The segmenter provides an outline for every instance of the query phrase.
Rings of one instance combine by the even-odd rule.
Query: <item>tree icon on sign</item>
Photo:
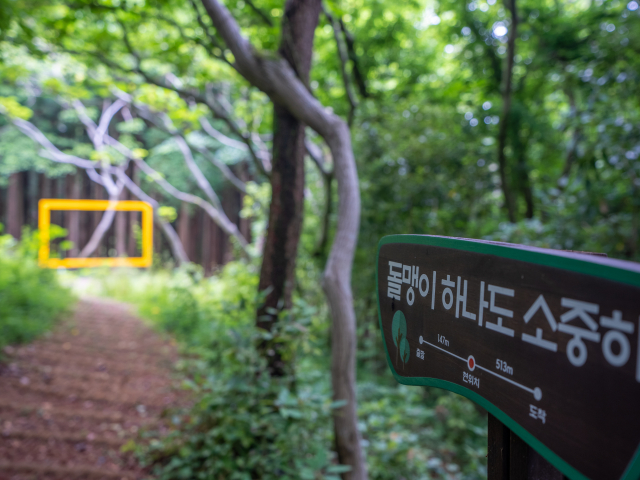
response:
[[[396,347],[396,365],[398,365],[398,358],[403,362],[403,369],[409,358],[410,354],[410,347],[406,338],[407,334],[407,328],[405,316],[401,311],[397,311],[394,315],[392,322],[392,335],[394,343]]]

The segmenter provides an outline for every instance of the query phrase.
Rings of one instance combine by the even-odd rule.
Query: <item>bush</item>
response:
[[[333,448],[333,421],[330,382],[328,340],[328,320],[320,309],[298,298],[274,334],[288,347],[283,353],[292,367],[290,375],[273,378],[266,373],[266,364],[255,345],[270,336],[255,327],[257,275],[253,265],[233,261],[215,276],[205,280],[196,266],[186,266],[172,272],[162,271],[147,273],[126,272],[102,278],[103,292],[122,299],[134,299],[141,314],[159,328],[170,333],[181,342],[184,358],[178,366],[195,404],[186,412],[173,412],[170,416],[172,427],[169,434],[161,437],[158,432],[145,432],[147,441],[137,447],[141,460],[154,466],[154,474],[160,479],[198,478],[233,480],[260,478],[337,479],[346,466],[339,465]],[[408,479],[466,479],[486,477],[486,417],[463,397],[436,389],[399,386],[387,371],[383,377],[370,376],[358,384],[360,426],[371,480]]]
[[[255,345],[271,336],[255,327],[257,276],[252,266],[241,262],[231,262],[215,277],[203,279],[199,268],[189,264],[173,272],[136,273],[103,278],[104,292],[136,299],[140,312],[157,327],[174,335],[182,346],[184,360],[177,366],[183,373],[185,388],[190,390],[195,403],[187,412],[172,412],[173,430],[159,441],[157,432],[145,432],[151,440],[146,447],[138,446],[142,461],[154,465],[154,474],[160,479],[192,478],[221,479],[338,479],[335,475],[342,468],[334,464],[331,449],[331,402],[326,380],[314,367],[308,371],[298,362],[300,376],[304,381],[296,382],[292,374],[273,378],[267,372],[265,361]],[[285,359],[294,365],[297,352],[317,348],[319,326],[316,310],[299,301],[276,335],[291,348],[284,351]]]
[[[62,313],[66,311],[72,300],[70,292],[61,286],[57,279],[55,271],[39,268],[35,259],[35,247],[38,243],[36,235],[25,230],[22,243],[18,243],[9,235],[0,235],[0,348],[7,345],[27,342],[51,328]]]

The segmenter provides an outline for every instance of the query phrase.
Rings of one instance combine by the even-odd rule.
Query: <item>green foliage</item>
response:
[[[640,260],[640,198],[639,9],[632,10],[632,2],[517,0],[519,21],[509,120],[503,118],[503,72],[507,59],[506,39],[496,28],[511,29],[511,18],[502,1],[456,1],[330,0],[325,7],[347,27],[351,62],[346,66],[359,102],[351,132],[360,181],[362,216],[353,280],[358,326],[359,409],[372,479],[484,477],[484,419],[469,402],[454,395],[392,385],[378,328],[374,283],[375,253],[379,238],[390,233],[432,234],[498,240],[552,248],[603,252],[618,258]],[[104,280],[109,294],[138,303],[144,316],[179,339],[194,359],[185,369],[198,402],[191,415],[181,419],[170,436],[146,453],[161,465],[165,476],[242,478],[275,475],[311,478],[338,474],[331,452],[328,402],[328,354],[327,309],[318,286],[325,253],[317,250],[326,198],[323,178],[310,162],[306,171],[305,220],[297,268],[298,303],[279,335],[291,341],[286,353],[294,366],[296,378],[268,379],[254,345],[265,334],[254,329],[257,280],[253,266],[234,263],[209,280],[191,265],[180,270]],[[104,3],[28,0],[19,20],[0,19],[0,27],[21,45],[1,44],[0,93],[14,112],[34,111],[33,120],[60,149],[89,159],[94,151],[73,111],[61,109],[59,99],[83,98],[95,120],[113,85],[165,112],[180,127],[187,130],[189,143],[205,146],[228,166],[246,160],[246,153],[197,132],[199,115],[206,114],[215,128],[237,140],[237,135],[203,106],[191,91],[214,96],[237,122],[268,143],[273,125],[269,98],[249,86],[223,61],[205,14],[202,24],[190,4],[176,1]],[[137,118],[116,124],[120,140],[181,190],[201,195],[169,135]],[[322,15],[315,39],[310,89],[324,105],[346,118],[349,108],[332,27]],[[224,2],[254,46],[267,56],[274,56],[279,44],[283,1],[267,0]],[[38,148],[11,126],[7,107],[0,119],[0,181],[15,171],[30,169],[55,177],[74,169],[38,157]],[[241,216],[253,218],[254,239],[264,230],[271,186],[253,170]],[[497,155],[497,132],[507,123],[505,180],[513,192],[517,222],[507,222]],[[180,204],[163,194],[153,178],[142,177],[142,188],[161,198],[169,221]],[[195,161],[216,190],[224,184],[221,174],[196,152]],[[411,359],[399,323],[394,333],[399,360]],[[103,159],[117,164],[123,157],[107,148]],[[176,82],[189,96],[156,86]],[[147,81],[131,71],[139,66],[155,81]],[[335,229],[335,181],[330,229]],[[282,450],[278,469],[273,444]],[[306,450],[297,457],[289,455],[300,447]],[[67,55],[58,50],[91,53]],[[132,44],[141,63],[128,50]]]
[[[361,382],[359,386],[359,419],[364,426],[363,435],[368,444],[366,450],[370,476],[376,480],[447,478],[486,478],[486,415],[478,411],[471,402],[454,394],[436,389],[401,386],[384,386],[377,382]]]
[[[15,97],[0,97],[0,113],[4,114],[12,118],[16,118],[20,119],[27,120],[32,116],[33,112],[28,108],[24,107],[17,101]]]
[[[63,313],[67,312],[72,300],[72,294],[60,284],[55,271],[39,268],[35,259],[38,242],[34,235],[26,229],[23,233],[23,241],[19,244],[9,235],[0,235],[0,348],[8,345],[27,342],[50,329]]]
[[[175,430],[161,441],[152,441],[142,457],[155,464],[158,478],[226,478],[230,479],[273,478],[331,478],[331,452],[327,449],[330,431],[327,426],[331,409],[325,387],[309,378],[304,384],[295,385],[292,377],[272,378],[267,372],[264,359],[256,348],[257,343],[266,338],[266,332],[256,330],[254,323],[257,283],[254,268],[241,263],[230,263],[217,276],[203,280],[200,270],[188,265],[172,275],[164,271],[142,279],[143,288],[135,288],[140,311],[156,325],[182,341],[186,353],[196,358],[181,365],[189,379],[184,382],[196,400],[196,405],[185,415],[173,416]],[[300,349],[310,349],[316,329],[315,310],[299,302],[291,320],[277,335],[289,345],[295,345],[295,351],[288,352],[289,360]],[[131,299],[131,290],[112,278],[106,278],[106,291],[112,295],[125,294],[125,298]],[[321,374],[316,372],[312,374],[316,381]],[[155,432],[147,432],[152,439],[156,437]]]
[[[141,444],[131,447],[143,461],[153,465],[155,474],[162,479],[189,478],[292,478],[337,480],[343,466],[337,465],[332,448],[332,410],[342,405],[331,401],[326,337],[328,325],[325,314],[309,303],[296,298],[294,309],[286,313],[279,330],[273,332],[286,346],[284,356],[295,368],[295,376],[269,377],[264,361],[255,345],[271,336],[255,328],[257,275],[254,266],[233,261],[212,278],[203,278],[199,268],[187,265],[174,272],[137,273],[128,271],[101,276],[101,293],[136,303],[140,311],[152,324],[176,337],[182,347],[184,359],[178,367],[195,404],[185,412],[171,412],[171,432],[163,437],[154,431],[145,431]],[[437,390],[397,386],[388,373],[375,382],[363,381],[358,384],[360,423],[372,480],[403,478],[482,478],[486,473],[486,418],[465,398]]]
[[[162,206],[158,208],[158,212],[159,216],[165,220],[165,221],[170,223],[176,220],[177,216],[177,212],[175,208],[172,207]]]

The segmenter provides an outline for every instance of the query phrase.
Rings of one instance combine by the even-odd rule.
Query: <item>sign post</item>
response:
[[[581,254],[490,242],[430,236],[399,235],[382,238],[378,248],[377,281],[380,325],[390,368],[400,384],[440,387],[463,395],[486,409],[490,413],[489,479],[550,478],[639,480],[640,468],[640,266],[633,263]]]

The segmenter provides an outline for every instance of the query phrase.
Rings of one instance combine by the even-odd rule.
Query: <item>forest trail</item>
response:
[[[171,365],[177,358],[175,347],[154,332],[132,313],[128,305],[102,299],[84,298],[78,302],[73,314],[48,335],[31,344],[6,349],[8,359],[0,365],[0,480],[125,479],[143,478],[145,473],[132,456],[121,452],[121,447],[136,435],[140,428],[154,425],[162,430],[161,415],[166,408],[177,404],[181,396],[174,386],[171,374]]]

